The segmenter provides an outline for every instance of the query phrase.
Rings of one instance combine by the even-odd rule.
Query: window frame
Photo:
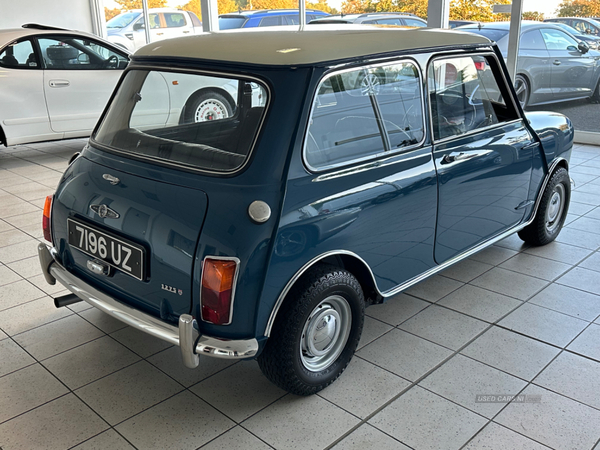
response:
[[[369,63],[362,65],[356,65],[338,70],[334,70],[326,73],[320,78],[315,87],[314,93],[311,99],[311,106],[303,135],[302,152],[302,160],[305,167],[310,173],[321,173],[332,170],[351,166],[356,164],[388,157],[395,156],[414,150],[423,146],[427,138],[427,120],[425,110],[424,88],[425,84],[421,67],[416,59],[404,56],[400,58],[380,63]],[[403,63],[409,63],[413,65],[418,75],[416,79],[418,83],[420,95],[421,117],[423,129],[423,135],[419,142],[402,148],[396,149],[385,150],[381,152],[371,154],[316,168],[309,163],[307,157],[308,135],[315,110],[316,102],[320,86],[327,80],[335,76],[359,70],[367,70],[396,65]],[[388,143],[385,147],[389,145],[389,136],[383,136],[380,131],[380,137]],[[373,113],[375,118],[381,113],[378,105],[377,110],[373,109]]]
[[[0,62],[0,66],[4,69],[21,70],[43,70],[43,66],[41,61],[39,48],[37,45],[37,41],[34,36],[23,36],[25,37],[18,38],[13,41],[8,42],[4,47],[0,48],[0,54],[7,50],[9,46],[19,44],[28,40],[31,45],[34,54],[37,62],[37,66],[14,66],[6,65]]]
[[[504,72],[502,70],[496,54],[491,51],[486,51],[480,52],[457,53],[435,54],[429,59],[426,70],[428,75],[431,65],[438,60],[445,60],[455,58],[461,58],[475,56],[483,56],[488,62],[493,61],[490,67],[496,80],[500,74],[503,84],[498,86],[506,104],[507,108],[511,107],[516,114],[517,118],[510,120],[493,124],[483,127],[474,129],[459,135],[452,135],[437,139],[434,134],[433,115],[433,111],[431,103],[430,94],[429,77],[427,77],[426,86],[428,113],[429,117],[428,122],[432,144],[434,145],[447,142],[456,139],[460,139],[485,131],[506,126],[506,125],[518,122],[523,120],[523,116],[520,109],[515,102],[513,92],[509,87]],[[509,97],[510,102],[506,101]]]

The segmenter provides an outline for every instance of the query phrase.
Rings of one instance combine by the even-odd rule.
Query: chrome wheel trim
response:
[[[522,77],[518,75],[515,79],[514,89],[517,95],[517,98],[522,108],[525,108],[526,103],[529,95],[527,81]]]
[[[378,93],[380,88],[380,80],[378,76],[369,72],[361,81],[360,84],[361,95],[368,95],[371,93]]]
[[[560,183],[555,186],[550,198],[548,206],[546,209],[545,220],[546,231],[551,234],[557,229],[560,224],[564,210],[565,198],[565,188],[563,184]]]
[[[332,365],[341,354],[349,338],[352,322],[352,313],[348,301],[339,295],[332,295],[321,301],[310,314],[304,326],[300,342],[300,355],[303,366],[311,372],[319,372]]]
[[[194,118],[195,122],[200,122],[223,119],[229,117],[229,113],[226,105],[222,102],[216,99],[213,98],[202,101],[195,110]]]

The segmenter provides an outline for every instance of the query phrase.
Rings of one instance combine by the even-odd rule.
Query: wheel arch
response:
[[[264,336],[269,337],[281,306],[291,289],[307,274],[316,266],[320,264],[329,264],[346,270],[352,274],[358,281],[363,291],[364,296],[368,303],[380,303],[383,298],[377,287],[373,272],[365,261],[359,256],[354,253],[343,250],[337,250],[324,253],[314,258],[297,271],[289,281],[281,292],[273,308],[265,329]]]
[[[557,157],[551,163],[546,174],[538,192],[534,206],[531,213],[530,217],[524,225],[526,226],[530,224],[534,221],[538,211],[542,198],[544,192],[550,180],[554,174],[559,168],[563,168],[569,171],[569,163],[565,158],[561,157]]]

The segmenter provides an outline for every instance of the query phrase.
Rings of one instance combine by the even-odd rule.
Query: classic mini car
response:
[[[133,56],[87,146],[73,157],[54,195],[47,198],[42,222],[49,245],[39,244],[39,257],[47,282],[62,284],[73,293],[54,299],[59,307],[81,299],[137,329],[179,346],[185,366],[197,367],[200,355],[234,359],[256,358],[266,377],[290,392],[309,396],[330,384],[346,369],[362,333],[365,306],[380,302],[513,233],[534,246],[554,241],[565,220],[570,197],[569,161],[574,133],[569,119],[557,113],[522,113],[498,48],[485,37],[445,30],[377,28],[351,25],[308,25],[300,31],[285,28],[215,33],[165,41],[144,47]],[[186,99],[178,92],[195,92],[220,83],[236,85],[237,91],[231,115],[198,122],[186,120]]]

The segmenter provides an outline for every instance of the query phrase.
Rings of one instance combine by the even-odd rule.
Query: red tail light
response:
[[[238,264],[236,260],[228,259],[206,258],[203,265],[201,291],[201,308],[202,320],[219,325],[226,325],[231,323],[234,291]]]
[[[477,61],[474,63],[476,68],[478,71],[482,71],[485,70],[485,65],[486,65],[485,61]]]
[[[52,202],[54,197],[50,195],[46,197],[43,213],[42,227],[43,229],[44,238],[52,244],[51,228],[50,219]]]

